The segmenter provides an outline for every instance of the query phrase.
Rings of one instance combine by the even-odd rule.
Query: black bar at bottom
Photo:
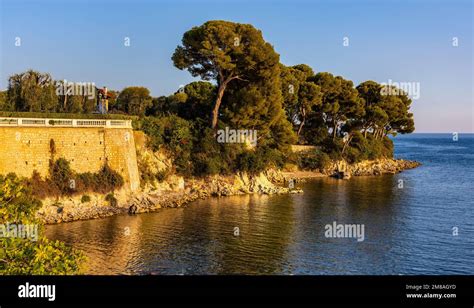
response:
[[[185,299],[202,300],[208,303],[209,297],[263,297],[280,301],[294,301],[297,296],[303,303],[308,297],[325,299],[335,303],[365,303],[394,304],[402,306],[439,306],[454,307],[464,303],[468,307],[474,307],[474,276],[468,276],[1,276],[0,281],[0,308],[18,306],[25,307],[41,305],[59,307],[77,305],[88,307],[104,302],[122,305],[136,304],[142,299],[147,302],[166,297],[174,297],[173,301],[178,302]],[[19,297],[19,285],[26,286],[27,282],[29,287],[41,285],[55,285],[55,300],[50,302],[47,298]]]

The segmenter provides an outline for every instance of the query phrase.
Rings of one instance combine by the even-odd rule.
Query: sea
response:
[[[394,175],[355,177],[348,180],[338,180],[330,178],[316,178],[296,185],[304,190],[303,194],[281,195],[250,195],[219,197],[196,201],[183,208],[163,209],[156,212],[131,216],[126,215],[47,226],[45,231],[48,238],[61,241],[83,251],[88,258],[87,274],[162,275],[212,275],[233,274],[256,275],[438,275],[443,274],[474,275],[474,134],[411,134],[394,137],[395,157],[422,162],[422,166]]]

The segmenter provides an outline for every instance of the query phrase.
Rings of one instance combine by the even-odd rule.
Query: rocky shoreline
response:
[[[245,194],[277,194],[302,193],[302,190],[293,186],[294,180],[299,180],[316,177],[334,176],[342,172],[351,176],[367,176],[396,173],[419,166],[418,162],[404,160],[384,159],[385,160],[367,161],[351,165],[344,162],[335,162],[322,172],[299,171],[295,172],[282,172],[278,170],[269,170],[254,176],[250,176],[244,173],[240,173],[234,176],[213,176],[205,178],[197,178],[185,179],[174,175],[156,187],[148,186],[134,193],[124,190],[115,192],[116,204],[112,205],[106,200],[104,195],[91,195],[89,201],[81,202],[81,196],[76,196],[58,199],[51,198],[42,200],[43,205],[36,215],[46,224],[50,224],[100,218],[127,213],[132,209],[136,213],[152,212],[164,208],[175,208],[184,206],[195,200],[213,197],[229,196]]]

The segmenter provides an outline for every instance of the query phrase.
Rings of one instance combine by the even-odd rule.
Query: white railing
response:
[[[38,127],[93,127],[116,128],[132,128],[132,120],[111,120],[89,119],[60,119],[38,118],[20,118],[0,117],[0,126],[9,126]]]

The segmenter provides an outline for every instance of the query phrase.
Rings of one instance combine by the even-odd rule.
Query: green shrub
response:
[[[343,146],[343,141],[338,138],[334,139],[333,141],[332,137],[329,137],[325,138],[321,145],[321,147],[322,151],[329,155],[329,157],[333,160],[338,160],[342,159],[342,151],[344,144]]]
[[[382,139],[375,139],[372,135],[368,135],[366,139],[360,132],[355,132],[351,141],[349,145],[345,150],[344,157],[348,162],[353,163],[368,159],[369,160],[373,160],[383,158],[389,158],[393,157],[393,143],[387,136]]]
[[[155,177],[158,182],[162,182],[167,178],[168,174],[167,170],[160,170],[162,171],[158,171],[155,175]]]
[[[60,158],[54,162],[50,161],[50,177],[52,182],[62,194],[66,195],[70,195],[74,192],[76,188],[76,184],[74,179],[74,175],[67,160],[63,158]]]
[[[363,158],[363,156],[360,151],[356,148],[348,146],[345,151],[344,156],[345,160],[349,163],[355,163],[360,162]]]
[[[317,150],[307,153],[303,153],[299,156],[298,165],[300,169],[305,170],[309,170],[313,171],[317,170],[322,171],[328,166],[331,160],[328,154],[325,153]]]
[[[86,172],[77,175],[78,183],[78,190],[83,191],[92,191],[96,192],[102,183],[100,183],[97,174],[95,174],[90,172]]]
[[[38,172],[34,170],[31,178],[25,179],[23,183],[24,183],[25,187],[32,189],[32,193],[36,198],[43,199],[47,197],[54,196],[58,196],[62,194],[58,187],[52,183],[50,179],[44,180]]]
[[[247,172],[251,174],[256,174],[264,170],[266,166],[262,156],[257,155],[257,153],[253,151],[246,151],[242,153],[237,157],[237,170],[239,171],[243,171]]]
[[[23,181],[14,174],[9,174],[6,176],[0,176],[0,224],[12,223],[38,225],[38,236],[35,240],[13,237],[0,237],[0,252],[1,256],[0,265],[0,275],[59,275],[82,274],[86,259],[83,253],[65,245],[59,241],[50,241],[46,237],[42,236],[44,228],[42,223],[36,215],[41,206],[41,202],[32,195],[33,190],[29,187],[25,186]]]
[[[193,156],[193,168],[196,175],[202,176],[209,175],[220,174],[222,170],[221,166],[224,164],[222,159],[220,156],[208,155],[205,153],[198,153]]]
[[[91,201],[91,199],[89,195],[83,195],[81,198],[81,203],[87,203]]]
[[[382,141],[383,145],[383,156],[387,158],[393,158],[394,146],[393,141],[388,137],[384,137]]]
[[[50,174],[49,178],[43,179],[38,172],[34,171],[32,177],[23,181],[26,186],[33,189],[33,195],[40,199],[53,196],[72,195],[88,192],[106,193],[124,186],[124,180],[122,176],[105,164],[100,171],[96,173],[87,172],[78,174],[75,174],[71,169],[68,161],[64,158],[60,158],[54,162],[50,161]]]
[[[217,174],[223,174],[229,172],[229,169],[232,170],[233,162],[231,161],[232,155],[231,153],[235,151],[241,152],[239,147],[232,144],[224,144],[218,143],[215,136],[215,133],[212,129],[205,127],[209,124],[197,122],[194,126],[196,128],[192,154],[193,169],[192,171],[194,175],[201,176]]]
[[[118,202],[113,193],[110,193],[106,195],[105,200],[105,201],[109,202],[109,205],[113,207],[117,207],[118,203]]]
[[[185,175],[189,175],[192,171],[191,154],[193,146],[192,123],[175,115],[168,115],[170,116],[154,117],[146,117],[141,120],[139,126],[149,137],[148,145],[155,151],[156,151],[162,146],[171,153],[174,158],[173,164],[176,166],[176,171]]]
[[[281,168],[284,166],[285,162],[285,156],[282,152],[277,149],[268,147],[258,148],[256,154],[260,156],[263,161],[264,167],[264,168],[273,167],[277,168]]]
[[[110,168],[106,163],[96,176],[95,187],[95,191],[103,193],[111,191],[124,185],[124,180],[122,176],[118,173]]]

